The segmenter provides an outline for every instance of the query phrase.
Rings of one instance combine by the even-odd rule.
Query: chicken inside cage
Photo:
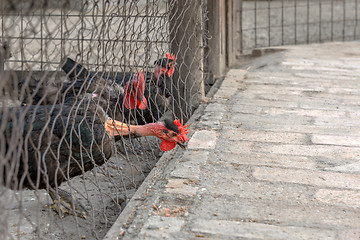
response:
[[[85,236],[89,239],[101,239],[164,151],[169,151],[179,146],[184,149],[188,131],[187,126],[173,114],[173,91],[176,86],[173,75],[176,65],[176,56],[170,52],[169,37],[169,13],[167,1],[31,1],[23,0],[17,3],[10,1],[0,1],[1,9],[0,84],[0,204],[1,220],[0,227],[1,239],[78,239]]]

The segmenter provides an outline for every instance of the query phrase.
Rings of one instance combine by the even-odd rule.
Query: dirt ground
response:
[[[126,156],[120,152],[110,159],[109,162],[101,167],[85,173],[84,176],[78,176],[62,184],[61,188],[65,190],[73,189],[74,195],[86,208],[90,215],[85,219],[69,215],[62,218],[54,211],[47,206],[51,203],[51,199],[45,190],[32,191],[34,190],[13,191],[6,189],[1,189],[0,209],[2,209],[1,216],[2,227],[7,225],[8,229],[0,229],[3,233],[8,232],[7,239],[20,239],[24,240],[43,239],[54,239],[58,240],[67,239],[101,239],[106,233],[121,212],[126,203],[131,197],[158,160],[160,153],[158,140],[154,138],[149,137],[142,141],[140,145],[146,148],[152,147],[152,151],[145,151],[140,155],[130,153]],[[130,145],[130,140],[125,143]]]

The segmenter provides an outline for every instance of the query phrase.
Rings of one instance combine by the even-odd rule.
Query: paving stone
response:
[[[286,107],[285,103],[292,106],[307,109],[339,110],[353,110],[359,108],[359,105],[350,101],[343,102],[341,98],[331,98],[330,96],[326,97],[318,97],[317,98],[318,94],[310,97],[303,94],[299,95],[291,94],[284,92],[278,93],[264,92],[260,94],[253,93],[249,92],[239,92],[231,98],[234,99],[239,99],[239,103],[241,103],[241,99],[254,99],[254,104],[247,102],[246,101],[247,105],[257,105],[257,100],[267,101],[270,103],[265,106],[281,107],[282,106]],[[273,103],[274,105],[270,104]]]
[[[200,122],[207,121],[212,121],[210,120],[216,121],[214,120],[220,121],[224,115],[224,113],[222,112],[206,112],[201,116],[200,121]]]
[[[360,229],[349,229],[344,231],[340,234],[339,239],[344,240],[359,240],[360,238]]]
[[[328,170],[342,172],[356,173],[360,174],[360,161],[358,158],[357,161],[353,163],[345,164],[339,166],[327,168],[326,170]]]
[[[257,167],[254,171],[253,175],[256,179],[265,181],[284,182],[300,184],[304,184],[323,187],[337,188],[350,189],[360,189],[360,175],[331,172],[321,171],[310,171],[299,169],[287,169],[264,167]]]
[[[320,157],[335,158],[340,157],[344,159],[358,159],[360,155],[360,148],[354,147],[337,146],[319,145],[304,145],[282,144],[270,144],[261,143],[257,144],[253,144],[252,150],[259,152],[267,152],[275,154],[283,154],[290,155],[307,156]],[[229,150],[232,147],[229,145]]]
[[[221,86],[217,92],[214,97],[214,99],[227,99],[229,98],[237,92],[242,86],[242,81],[247,71],[246,70],[236,69],[231,69],[227,74]]]
[[[235,113],[231,115],[230,122],[232,124],[246,123],[248,122],[260,124],[290,124],[301,125],[299,124],[305,125],[310,124],[313,120],[313,118],[309,116],[301,116],[281,115],[259,114],[247,114]]]
[[[236,178],[229,181],[229,179],[223,179],[209,178],[205,181],[201,185],[207,189],[206,193],[215,196],[231,196],[238,199],[247,199],[251,202],[272,201],[278,201],[284,204],[299,204],[304,205],[312,203],[314,196],[316,192],[316,187],[312,186],[302,185],[301,186],[297,185],[286,184],[279,182],[274,183],[262,182],[254,182],[247,179]]]
[[[186,152],[185,152],[182,158],[170,175],[171,177],[182,178],[192,179],[199,180],[202,173],[201,166],[205,165],[207,161],[209,156],[209,152],[207,151],[188,151]]]
[[[142,239],[176,239],[174,238],[181,239],[178,237],[185,237],[185,234],[181,232],[185,222],[183,219],[175,217],[169,217],[151,216],[146,222],[140,232],[139,237]]]
[[[304,124],[295,124],[297,123],[292,124],[289,122],[283,124],[269,123],[262,123],[260,124],[256,122],[244,121],[237,124],[239,126],[243,129],[252,130],[270,131],[279,132],[307,133],[311,134],[312,133],[328,135],[332,134],[333,135],[350,135],[359,136],[360,132],[360,127],[354,126],[339,126],[335,125],[325,126],[319,126]],[[225,126],[225,128],[233,128],[230,124],[229,126]]]
[[[252,223],[222,220],[218,220],[198,219],[192,224],[191,229],[194,232],[209,234],[218,236],[220,238],[237,237],[243,239],[281,239],[288,240],[286,239],[301,240],[317,239],[319,240],[332,239],[336,239],[336,232],[332,230],[327,229],[311,228],[297,227],[291,226],[278,226],[259,223]]]
[[[356,118],[341,118],[325,117],[326,116],[319,118],[315,118],[314,125],[333,126],[340,126],[338,125],[345,126],[359,126],[360,124],[360,119]]]
[[[248,72],[247,70],[241,69],[231,69],[227,72],[226,77],[227,78],[231,78],[239,80],[237,81],[242,81],[245,76]]]
[[[311,169],[316,169],[316,165],[317,165],[316,161],[312,158],[303,156],[291,156],[279,155],[266,153],[259,153],[243,154],[245,153],[238,154],[231,152],[222,151],[215,154],[218,158],[224,161],[230,162],[231,164],[240,165],[266,166],[298,168]]]
[[[319,99],[311,99],[311,101],[310,102],[305,100],[299,103],[299,107],[301,108],[308,109],[313,109],[332,110],[351,111],[359,111],[359,105],[355,103],[349,102],[345,103],[340,101],[341,100],[322,99],[318,98]]]
[[[314,125],[334,126],[359,126],[360,122],[359,118],[353,117],[355,118],[346,117],[340,118],[336,118],[329,116],[324,116],[320,117],[316,117],[314,120]]]
[[[187,150],[183,155],[180,161],[183,162],[188,161],[197,162],[195,163],[205,164],[208,159],[209,155],[209,153],[208,151],[194,150]]]
[[[333,110],[325,110],[311,109],[289,108],[281,107],[283,108],[277,107],[252,106],[239,104],[235,105],[232,109],[233,112],[238,112],[250,114],[259,114],[280,115],[291,115],[320,117],[322,116],[333,117],[343,117],[347,114],[346,113],[345,111]]]
[[[320,72],[325,74],[324,75],[323,78],[325,78],[328,76],[333,76],[335,75],[340,76],[338,75],[345,76],[350,76],[350,77],[358,75],[360,72],[353,69],[350,72],[349,69],[341,69],[330,67],[313,67],[311,70]],[[292,66],[292,69],[297,70],[307,70],[308,68],[300,66]]]
[[[298,77],[309,79],[309,78],[318,80],[319,78],[319,74],[308,73],[302,72],[297,72],[299,73],[294,73],[295,76]],[[344,82],[353,80],[358,80],[358,77],[351,75],[347,75],[349,76],[341,76],[341,78]],[[326,79],[329,80],[337,80],[339,79],[339,75],[338,74],[336,75],[330,75],[326,76]]]
[[[248,71],[246,74],[246,81],[248,81],[254,79],[261,79],[266,78],[273,79],[273,80],[285,78],[286,79],[295,77],[293,76],[295,75],[291,72],[286,72],[282,71],[274,72],[267,71],[263,70],[265,71]]]
[[[312,134],[311,137],[311,141],[313,144],[332,145],[349,146],[360,147],[360,135],[359,137],[351,136],[346,136],[328,135]]]
[[[343,105],[358,105],[360,101],[360,97],[355,95],[341,94],[336,94],[322,93],[318,93],[314,96],[317,97],[313,100],[322,99],[329,99],[341,101]]]
[[[200,119],[199,123],[197,124],[197,128],[213,129],[217,129],[221,128],[221,121],[225,113],[221,112],[216,113],[212,112],[205,112]]]
[[[182,162],[178,164],[177,164],[176,168],[171,172],[170,176],[176,178],[182,178],[199,180],[201,176],[201,171],[200,164],[198,164],[191,162]]]
[[[354,161],[359,158],[360,152],[360,148],[350,147],[337,146],[319,145],[298,145],[290,144],[268,143],[261,142],[235,141],[229,141],[223,140],[216,146],[216,151],[222,151],[235,154],[266,153],[282,155],[295,156],[301,156],[319,158],[336,159],[343,160],[342,164],[347,164]]]
[[[327,92],[333,94],[346,94],[344,95],[348,94],[352,95],[356,94],[358,95],[360,94],[360,90],[355,88],[351,88],[337,87],[330,87]]]
[[[348,71],[350,70],[339,72],[334,69],[330,68],[317,68],[318,71],[324,73],[325,76],[321,76],[323,77],[326,78],[334,77],[332,78],[338,77],[338,79],[340,74],[341,76],[341,78],[345,80],[349,79],[353,79],[357,76],[357,72],[353,73],[353,71]],[[297,74],[297,76],[298,76],[307,77],[305,76],[316,78],[316,75],[307,73],[303,73],[301,74]],[[301,70],[303,69],[299,69],[293,68],[295,70]],[[320,76],[317,77],[320,78]],[[330,70],[332,71],[329,71]]]
[[[327,204],[344,206],[356,208],[360,208],[360,191],[344,190],[323,189],[320,189],[316,194],[315,198],[318,200]]]
[[[224,143],[217,145],[216,152],[221,152],[221,151],[230,153],[235,154],[240,154],[238,153],[245,154],[243,153],[248,154],[255,152],[256,152],[255,145],[255,144],[256,143],[243,141],[239,142],[229,141],[225,144]]]
[[[338,76],[338,78],[334,78],[334,76],[330,75],[325,78],[321,76],[321,74],[302,73],[298,72],[292,73],[291,72],[286,75],[279,75],[278,73],[264,72],[264,74],[256,75],[249,73],[247,75],[246,82],[251,82],[249,83],[255,82],[265,84],[277,83],[278,82],[291,85],[292,84],[300,85],[303,84],[309,85],[324,84],[327,86],[326,84],[330,83],[334,86],[343,86],[347,87],[352,86],[359,84],[358,80],[355,78],[347,76]]]
[[[244,166],[240,166],[237,164],[232,163],[215,159],[213,160],[209,160],[208,163],[201,168],[203,175],[202,182],[208,181],[209,179],[211,180],[215,180],[220,184],[225,184],[228,182],[238,181],[240,180],[247,181],[251,175],[251,169],[248,167]]]
[[[217,103],[210,103],[205,109],[204,111],[207,112],[215,112],[217,113],[224,112],[228,111],[224,108],[226,108],[226,105]]]
[[[167,184],[165,192],[170,193],[184,195],[193,196],[196,194],[197,188],[196,188],[193,186],[192,186],[190,181],[185,179],[169,179]]]
[[[315,93],[321,92],[325,92],[326,88],[320,86],[318,87],[313,86],[309,84],[309,85],[304,87],[298,86],[293,86],[273,85],[248,85],[247,87],[247,91],[249,91],[253,93],[262,93],[264,92],[269,93],[273,93],[277,94],[278,93],[282,93],[286,92],[287,94],[291,93],[289,94],[299,95],[305,92],[317,92]]]
[[[248,222],[261,223],[269,225],[284,226],[293,226],[315,228],[331,229],[348,228],[360,228],[360,221],[358,221],[360,212],[358,208],[339,206],[331,206],[315,200],[310,203],[304,204],[300,201],[299,203],[295,201],[291,202],[272,200],[239,198],[235,196],[220,195],[210,196],[204,194],[200,201],[191,211],[190,219],[196,220],[200,217],[205,219],[222,220],[242,222]]]
[[[189,141],[187,145],[187,148],[190,149],[213,149],[215,148],[218,136],[218,134],[214,131],[205,130],[196,131]]]
[[[281,143],[305,144],[309,141],[309,137],[305,134],[296,133],[282,132],[259,131],[252,131],[236,128],[233,129],[227,129],[222,132],[222,138],[227,139],[225,140],[248,141],[266,142]]]
[[[220,88],[214,96],[214,99],[219,100],[217,99],[222,99],[226,100],[228,99],[237,92],[237,89],[235,88],[222,88],[221,90]]]
[[[312,66],[316,65],[318,67],[328,67],[326,68],[332,67],[329,69],[336,68],[343,68],[344,64],[343,61],[338,60],[326,59],[320,59],[322,60],[314,59],[305,59],[299,58],[301,59],[295,58],[287,58],[286,60],[281,63],[284,65],[303,66],[310,66],[310,69],[314,69],[313,68]]]
[[[279,101],[271,101],[257,98],[257,95],[246,94],[245,96],[243,95],[238,95],[238,94],[231,99],[237,103],[230,106],[233,111],[237,106],[242,105],[252,106],[267,107],[288,108],[295,108],[299,106],[300,105],[296,102],[284,101],[277,100]]]

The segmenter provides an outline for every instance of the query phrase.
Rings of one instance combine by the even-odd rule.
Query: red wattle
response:
[[[126,94],[123,99],[124,103],[124,106],[128,109],[134,109],[135,107],[135,99],[132,93],[128,94]]]
[[[161,144],[160,149],[163,151],[169,151],[176,147],[176,143],[175,142],[171,142],[169,141],[163,140]]]
[[[147,104],[148,104],[146,99],[147,98],[143,97],[139,99],[138,99],[137,103],[138,109],[143,110],[145,110],[147,108]]]
[[[172,68],[168,70],[167,71],[166,73],[168,77],[171,77],[174,72],[175,68]]]

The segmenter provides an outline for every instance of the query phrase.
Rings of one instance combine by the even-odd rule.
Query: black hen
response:
[[[154,73],[146,73],[138,72],[140,78],[145,77],[145,85],[143,89],[134,83],[134,74],[118,73],[115,75],[102,76],[98,73],[90,72],[80,64],[69,58],[68,57],[62,68],[69,77],[78,87],[74,90],[79,93],[80,88],[94,81],[94,79],[99,79],[108,86],[114,87],[115,85],[119,90],[119,85],[125,88],[125,93],[129,90],[135,92],[138,97],[144,97],[146,102],[146,107],[140,107],[135,104],[129,107],[128,104],[124,104],[123,97],[119,95],[119,99],[110,101],[109,105],[117,107],[109,110],[113,111],[109,115],[114,117],[116,120],[131,122],[138,124],[144,124],[158,121],[164,114],[167,110],[170,100],[171,76],[174,70],[175,57],[173,55],[167,54],[165,58],[154,61],[155,67]],[[143,102],[140,99],[138,103]],[[110,90],[110,92],[114,92],[114,90]]]
[[[82,205],[72,199],[71,195],[65,191],[57,188],[62,182],[70,178],[81,174],[91,169],[96,165],[102,165],[112,154],[114,145],[111,135],[105,130],[106,115],[102,108],[87,101],[71,105],[50,105],[31,106],[3,109],[4,113],[0,117],[0,122],[7,125],[1,136],[2,142],[1,157],[4,164],[1,170],[5,186],[17,189],[25,187],[33,189],[47,189],[54,202],[61,199],[68,203],[72,209],[79,211],[80,216],[86,212]],[[56,209],[60,212],[64,210]]]
[[[111,157],[114,149],[113,136],[117,135],[138,137],[147,136],[156,136],[162,140],[162,150],[167,151],[175,147],[177,142],[180,146],[187,140],[186,135],[187,131],[179,121],[168,121],[138,126],[128,125],[108,118],[102,107],[95,103],[93,97],[86,95],[84,100],[73,99],[72,105],[68,104],[60,105],[52,105],[26,106],[14,108],[2,108],[0,135],[0,157],[1,161],[0,174],[3,186],[15,189],[20,189],[26,187],[32,189],[47,189],[55,204],[60,202],[68,213],[76,212],[81,216],[85,216],[86,210],[82,205],[67,192],[58,188],[62,182],[68,180],[73,177],[82,174],[97,165],[101,165]],[[57,212],[64,212],[60,205],[54,204]],[[69,207],[63,205],[62,201],[67,203]]]

